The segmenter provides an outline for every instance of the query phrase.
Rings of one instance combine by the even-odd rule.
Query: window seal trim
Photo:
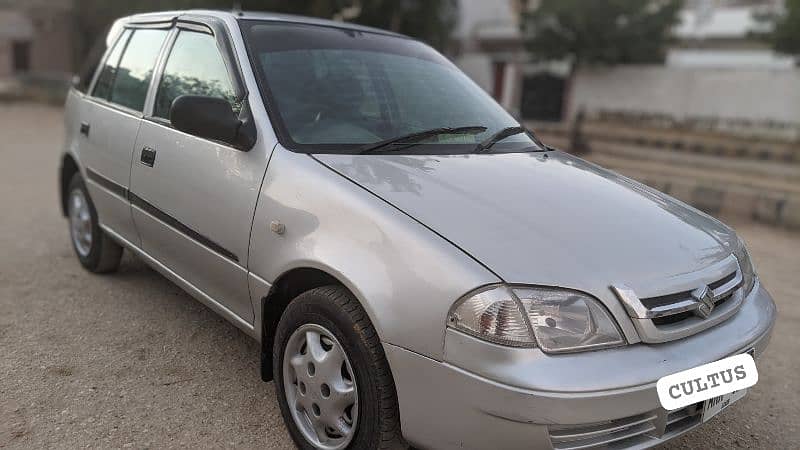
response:
[[[99,97],[89,96],[91,95],[86,95],[85,99],[103,107],[140,119],[144,117],[143,112],[135,110]]]

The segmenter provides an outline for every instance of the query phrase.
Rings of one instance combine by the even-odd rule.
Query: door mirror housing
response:
[[[243,120],[236,116],[228,100],[216,97],[192,95],[181,95],[174,100],[170,109],[170,121],[175,128],[186,133],[203,138],[224,142],[244,151],[249,150],[255,144],[254,128],[252,119],[248,117]],[[243,110],[243,114],[249,116],[246,106]]]

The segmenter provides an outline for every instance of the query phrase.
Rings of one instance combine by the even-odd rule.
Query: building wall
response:
[[[798,124],[800,120],[800,70],[685,68],[657,66],[628,66],[624,67],[586,69],[578,72],[573,83],[567,112],[572,117],[581,106],[588,112],[603,110],[642,113],[664,114],[678,119],[699,118],[742,119],[753,121],[771,121]]]
[[[75,20],[69,3],[61,4],[56,0],[52,3],[33,0],[4,2],[0,0],[0,77],[6,78],[19,74],[14,71],[12,50],[14,41],[28,43],[28,66],[30,75],[47,78],[67,79],[75,67],[74,56]]]
[[[29,13],[34,25],[35,35],[31,42],[31,72],[58,77],[64,77],[74,71],[73,56],[73,43],[74,29],[71,15],[66,11],[33,10]]]
[[[13,74],[12,59],[12,42],[9,40],[4,40],[0,39],[0,80]]]

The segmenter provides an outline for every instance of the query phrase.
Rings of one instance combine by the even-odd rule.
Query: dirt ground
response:
[[[57,157],[62,137],[61,110],[42,106],[0,104],[0,297],[0,447],[17,448],[207,447],[286,448],[291,446],[274,395],[274,383],[263,383],[258,376],[258,347],[253,341],[135,258],[126,256],[119,274],[95,277],[82,269],[72,253],[65,223],[57,207]],[[760,276],[777,301],[780,315],[769,350],[758,362],[760,381],[745,398],[709,423],[664,448],[800,448],[800,278],[800,234],[734,220],[735,227],[748,242]]]

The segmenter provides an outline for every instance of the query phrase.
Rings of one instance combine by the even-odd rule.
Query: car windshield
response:
[[[250,58],[253,63],[272,120],[275,124],[282,144],[291,150],[309,153],[358,153],[374,144],[439,128],[452,130],[412,142],[401,141],[384,146],[372,153],[392,152],[438,154],[464,154],[473,152],[478,144],[504,128],[519,126],[518,122],[447,59],[427,45],[411,39],[383,34],[324,26],[252,20],[242,20],[242,27]],[[526,133],[506,137],[490,150],[499,153],[543,150]],[[451,131],[468,126],[467,132]]]

